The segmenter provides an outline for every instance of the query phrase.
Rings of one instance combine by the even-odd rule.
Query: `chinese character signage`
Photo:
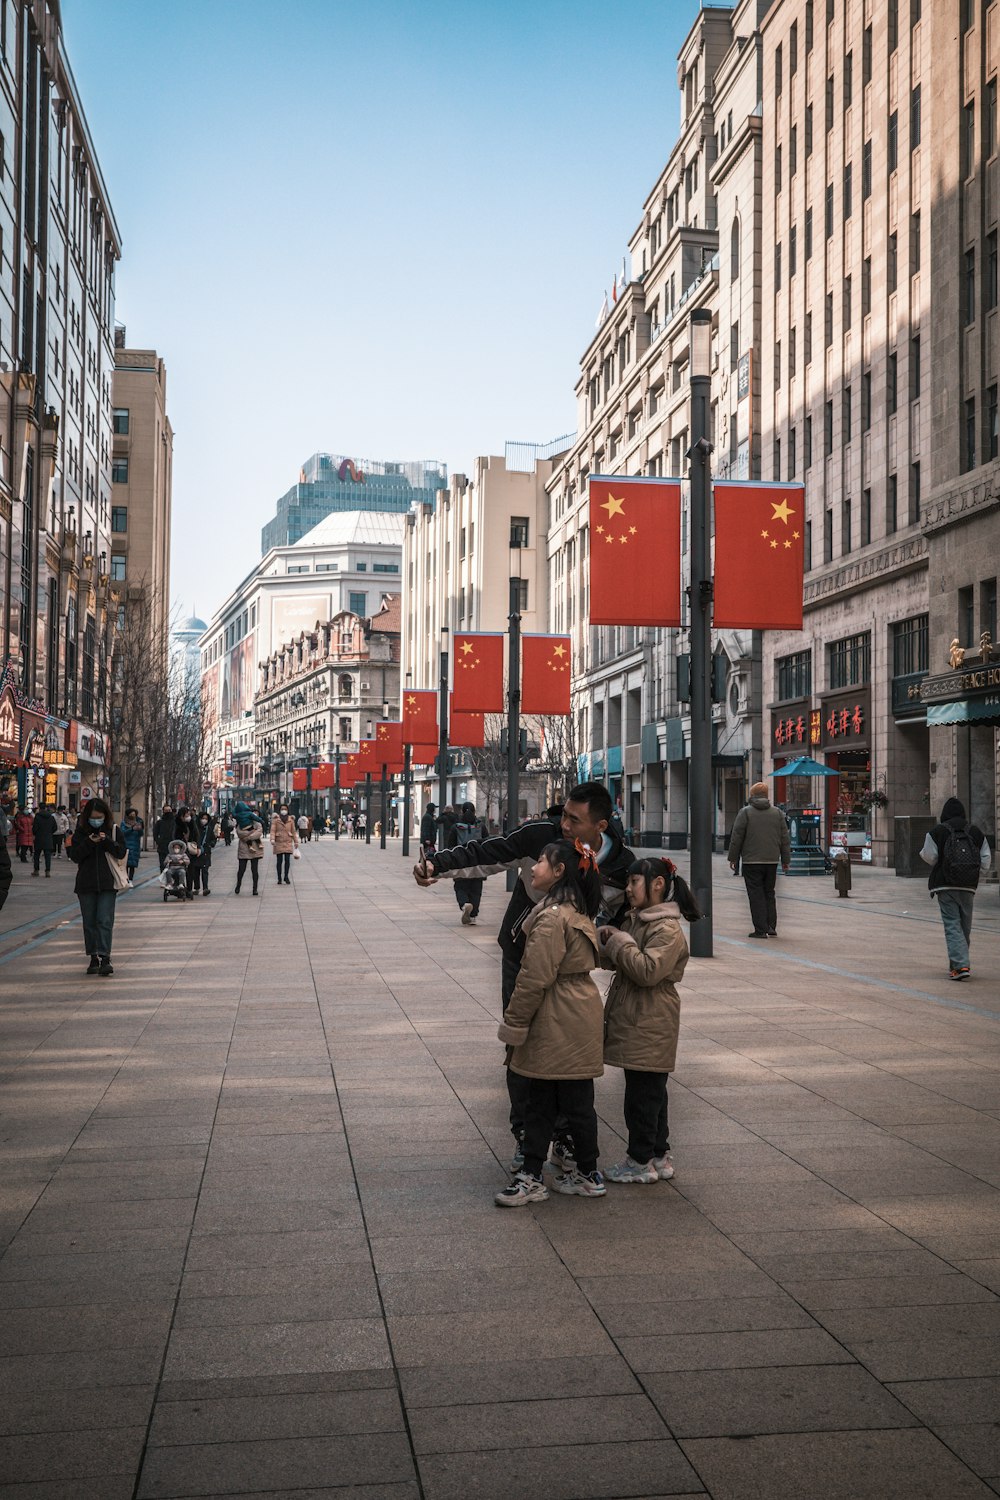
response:
[[[867,749],[870,745],[870,689],[866,686],[853,689],[849,689],[824,699],[820,710],[821,730],[821,748],[828,750]]]
[[[775,759],[785,758],[790,759],[808,752],[809,734],[809,699],[800,699],[783,705],[771,712],[771,752]]]

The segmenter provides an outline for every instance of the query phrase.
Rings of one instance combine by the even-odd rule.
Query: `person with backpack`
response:
[[[927,835],[920,853],[922,860],[932,867],[928,880],[929,895],[936,897],[945,933],[950,979],[960,981],[970,978],[969,948],[974,900],[980,877],[990,867],[991,851],[984,833],[967,819],[965,808],[958,798],[948,798],[944,804],[940,821]]]
[[[456,878],[453,883],[456,900],[461,912],[462,925],[475,925],[479,913],[485,878]],[[482,841],[484,834],[481,823],[477,819],[475,807],[472,803],[467,802],[462,805],[459,818],[454,825],[455,846],[466,846],[475,841]]]

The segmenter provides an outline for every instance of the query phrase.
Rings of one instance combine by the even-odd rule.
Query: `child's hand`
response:
[[[602,947],[607,947],[611,938],[612,934],[615,930],[609,926],[603,926],[597,929],[597,935],[599,943]]]

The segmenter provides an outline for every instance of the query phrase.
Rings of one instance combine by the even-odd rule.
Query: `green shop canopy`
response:
[[[950,725],[979,722],[992,722],[1000,724],[1000,694],[990,694],[987,698],[976,700],[960,700],[927,706],[927,725]]]

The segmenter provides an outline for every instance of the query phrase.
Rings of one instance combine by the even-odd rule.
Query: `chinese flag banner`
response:
[[[521,713],[534,715],[568,715],[570,710],[571,644],[569,636],[528,634],[521,637],[522,656]]]
[[[457,711],[454,704],[454,694],[451,694],[449,725],[449,744],[455,747],[470,748],[483,748],[485,744],[485,717],[483,713]]]
[[[507,638],[504,634],[456,633],[454,637],[454,665],[452,703],[456,713],[479,712],[502,712],[504,708],[504,646]]]
[[[804,487],[800,484],[714,482],[715,546],[713,625],[718,628],[769,629],[801,629],[803,617],[803,577],[805,518]]]
[[[379,765],[386,762],[401,764],[403,756],[403,726],[401,722],[389,721],[378,721],[376,728],[376,742],[380,759]]]
[[[293,781],[293,790],[298,791],[305,791],[307,787],[307,773],[305,769],[300,769],[294,768],[292,773]]]
[[[438,715],[438,692],[431,690],[408,690],[403,693],[402,720],[404,741],[412,745],[437,743],[439,738]]]
[[[432,765],[439,753],[439,742],[435,740],[434,744],[414,744],[411,748],[411,765]]]
[[[590,623],[594,625],[636,625],[675,626],[681,623],[680,541],[681,493],[679,481],[643,478],[591,476],[590,484]]]
[[[376,739],[360,739],[359,744],[359,750],[356,757],[355,772],[362,778],[367,774],[375,775],[380,771],[381,765]]]

